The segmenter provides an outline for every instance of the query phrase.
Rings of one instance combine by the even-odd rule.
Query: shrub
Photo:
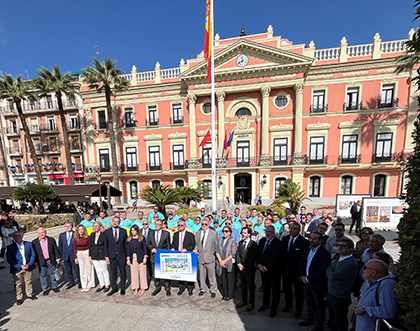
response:
[[[248,210],[251,210],[255,208],[259,213],[268,211],[266,210],[271,208],[272,212],[276,212],[278,213],[280,218],[283,218],[285,215],[285,207],[281,206],[250,206],[249,205]]]
[[[63,225],[67,222],[73,222],[73,214],[52,214],[50,215],[17,215],[13,218],[17,221],[22,232],[36,231],[39,227],[43,227],[47,228],[56,226]]]

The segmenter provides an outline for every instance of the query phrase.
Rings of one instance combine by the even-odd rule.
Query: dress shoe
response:
[[[211,293],[211,298],[215,298],[216,297],[216,293]]]
[[[171,296],[171,291],[169,290],[166,291],[166,296],[169,296],[167,297]]]
[[[110,287],[105,287],[104,289],[104,293],[108,292],[110,289]]]
[[[31,295],[29,298],[32,300],[37,300],[38,299],[35,295]]]
[[[223,296],[221,300],[224,301],[225,301],[227,297],[225,296]]]
[[[104,287],[100,287],[94,292],[98,293],[102,291],[103,289],[104,291]]]
[[[245,304],[247,303],[241,302],[237,304],[236,307],[236,308],[240,308],[248,304]]]
[[[82,289],[82,287],[80,283],[78,285],[79,290],[80,289]]]
[[[111,296],[118,292],[118,290],[116,289],[112,289],[107,295],[107,296]]]
[[[193,295],[193,291],[191,289],[189,292],[188,290],[188,295],[191,296]]]
[[[45,290],[47,291],[43,291],[43,295],[46,296],[49,294],[49,290]]]
[[[271,310],[270,313],[269,317],[272,318],[276,316],[277,312],[277,310]]]
[[[261,312],[269,308],[268,306],[262,305],[259,309],[258,307],[258,311]]]
[[[198,295],[199,296],[203,296],[205,293],[206,292],[200,291]]]
[[[56,293],[59,293],[60,291],[60,289],[59,288],[55,288],[55,290],[53,287],[52,291]]]
[[[311,331],[323,331],[324,329],[324,327],[322,326],[318,326],[314,327]]]
[[[77,284],[68,284],[66,288],[68,290],[75,286]]]
[[[162,289],[156,288],[152,294],[150,295],[155,296],[161,291],[161,290]]]
[[[232,300],[232,298],[228,297],[227,298],[226,296],[225,301],[229,302],[228,301]]]
[[[315,325],[315,322],[313,321],[306,320],[297,324],[300,326],[304,326]]]
[[[123,295],[121,296],[125,295],[126,292],[124,288],[121,288],[120,293],[120,295]]]
[[[247,307],[246,311],[250,312],[251,311],[254,309],[254,306],[251,304],[250,303]]]
[[[285,308],[282,309],[282,312],[287,312],[293,307],[287,305],[283,307]]]
[[[294,316],[295,318],[299,318],[301,315],[301,310],[296,310],[294,314]]]
[[[177,294],[178,296],[182,295],[185,290],[183,289],[179,289],[178,293]]]
[[[17,300],[17,305],[22,305],[23,304],[23,300],[19,299],[21,300]]]

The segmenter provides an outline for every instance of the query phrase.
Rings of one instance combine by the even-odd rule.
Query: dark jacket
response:
[[[73,220],[74,226],[75,226],[79,225],[84,218],[84,217],[80,215],[78,211],[76,211],[73,215]],[[82,214],[83,216],[83,213]]]
[[[126,259],[126,251],[125,246],[127,238],[127,231],[122,228],[118,228],[119,234],[118,241],[115,241],[114,234],[114,228],[112,227],[104,231],[104,252],[105,258],[114,259]]]
[[[287,251],[289,242],[291,236],[287,235],[282,238],[282,241],[286,250],[285,257],[284,267],[284,271],[289,277],[294,278],[299,277],[299,263],[303,253],[306,247],[310,245],[308,240],[306,240],[302,235],[298,235],[293,244],[292,243]]]
[[[74,233],[72,230],[71,237],[72,235],[70,245],[67,244],[67,232],[64,232],[59,235],[59,241],[58,248],[60,253],[63,260],[64,261],[73,261],[75,260],[74,251]]]
[[[318,249],[314,256],[309,267],[309,273],[307,276],[306,269],[308,255],[310,251],[310,247],[306,248],[303,253],[300,262],[300,276],[306,276],[310,284],[316,286],[320,289],[325,289],[327,284],[327,280],[326,271],[329,266],[331,262],[331,254],[321,245]]]
[[[271,272],[273,273],[281,271],[284,258],[285,249],[282,242],[277,237],[273,237],[272,241],[268,246],[264,253],[264,249],[267,239],[268,238],[262,238],[259,242],[258,249],[258,253],[257,264],[260,264],[266,268],[267,272]]]
[[[187,250],[188,251],[193,251],[195,247],[195,237],[191,232],[187,231],[184,232],[185,236],[183,240],[183,248]],[[177,252],[179,248],[179,243],[180,235],[179,231],[178,231],[174,233],[173,240],[171,247],[171,248],[176,250]]]
[[[61,258],[55,239],[51,237],[45,236],[48,241],[48,245],[49,259],[51,264],[55,266],[57,265],[56,259],[61,259]],[[32,241],[35,250],[36,256],[36,262],[39,266],[46,267],[47,267],[47,263],[44,257],[39,239],[40,238],[37,238]]]
[[[357,211],[357,203],[356,203],[354,204],[353,204],[350,210],[351,216],[352,214],[352,219],[355,220],[359,221],[361,218],[361,214],[362,208],[360,208],[360,211]]]
[[[244,250],[244,240],[241,240],[238,245],[238,248],[236,254],[236,263],[237,265],[242,264],[245,269],[241,272],[246,273],[251,273],[255,272],[256,268],[256,263],[255,265],[257,255],[258,253],[258,246],[255,241],[254,241],[250,239],[250,240],[246,248],[246,250]]]
[[[138,239],[136,239],[132,238],[131,240],[126,242],[126,248],[127,258],[131,259],[130,260],[130,263],[133,263],[133,253],[137,254],[137,263],[141,264],[143,260],[145,255],[148,255],[148,252],[146,244],[146,240],[143,236],[143,240],[139,242],[138,241]],[[134,245],[134,241],[137,241],[139,245]]]
[[[95,243],[95,239],[96,235],[93,231],[90,236],[89,251],[89,257],[93,260],[105,260],[104,247],[105,236],[104,232],[101,232],[98,238],[98,239],[97,243]]]
[[[155,230],[153,234],[149,234],[149,236],[147,246],[148,250],[149,248],[151,262],[154,263],[155,259],[155,253],[152,253],[151,250],[154,249],[170,250],[171,248],[171,244],[169,231],[161,230],[161,236],[159,240],[159,245],[156,244],[156,232]]]

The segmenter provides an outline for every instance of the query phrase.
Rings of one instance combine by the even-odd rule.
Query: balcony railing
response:
[[[276,156],[272,158],[272,165],[275,166],[279,166],[288,165],[292,164],[292,157],[288,156]]]
[[[356,164],[361,163],[361,158],[362,160],[361,154],[357,154],[359,155],[349,156],[345,156],[347,157],[341,156],[339,156],[338,159],[338,164]]]
[[[44,125],[40,126],[40,130],[42,131],[53,132],[58,130],[56,125],[55,123],[53,124]]]
[[[16,127],[6,127],[4,130],[6,134],[19,134],[19,129]]]
[[[155,126],[159,125],[159,119],[157,118],[153,118],[155,119],[151,119],[147,120],[146,118],[146,126]]]
[[[171,116],[170,121],[170,123],[173,124],[180,124],[184,123],[184,119],[182,115],[181,117],[176,117],[172,118]]]
[[[68,126],[69,130],[76,130],[81,128],[80,126],[80,122],[78,121],[76,122],[70,122]]]
[[[121,171],[123,172],[138,171],[138,165],[132,165],[122,164],[120,167]]]
[[[16,147],[12,147],[8,149],[9,154],[16,154],[14,155],[22,154],[22,150],[18,147],[14,148]]]
[[[378,109],[389,108],[393,108],[398,107],[399,99],[400,98],[396,98],[396,99],[388,101],[383,101],[380,99],[378,99]]]
[[[95,123],[93,124],[94,130],[104,130],[108,129],[108,127],[106,122],[98,122],[100,123]]]
[[[135,127],[136,125],[137,120],[136,122],[136,120],[132,120],[130,121],[124,121],[122,124],[123,127],[127,128],[131,127]]]
[[[344,111],[357,110],[361,110],[362,108],[362,102],[358,103],[347,103],[347,102],[343,104],[343,109]]]
[[[311,158],[310,156],[306,156],[306,160],[305,164],[316,165],[328,164],[328,156],[325,156],[321,158],[319,157],[315,157]]]
[[[146,163],[146,171],[161,171],[162,169],[162,165],[160,164],[154,164]]]
[[[323,113],[328,112],[328,105],[320,106],[311,105],[310,108],[310,113]]]
[[[42,110],[47,110],[49,109],[54,110],[58,109],[58,103],[59,102],[50,100],[52,101],[47,100],[49,101],[39,101],[30,103],[26,103],[26,102],[21,104],[22,110],[22,111],[26,112]],[[64,100],[63,103],[63,108],[77,108],[78,106],[78,101],[76,100]],[[16,107],[15,105],[9,105],[5,107],[1,107],[2,112],[9,112],[13,113],[17,112]]]
[[[186,168],[185,163],[178,163],[176,164],[171,162],[170,165],[170,170],[182,170]]]
[[[373,154],[372,157],[372,163],[376,163],[393,162],[402,162],[400,161],[404,160],[404,154],[407,154],[405,153],[393,153],[389,155],[381,155]]]
[[[38,125],[30,125],[29,128],[29,130],[31,134],[35,134],[40,132],[40,126]]]

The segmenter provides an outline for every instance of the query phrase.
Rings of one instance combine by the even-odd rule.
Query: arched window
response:
[[[246,108],[240,108],[240,109],[236,111],[235,116],[236,117],[247,116],[251,116],[252,114],[250,110]]]
[[[212,103],[208,102],[206,103],[202,106],[202,110],[205,115],[206,113],[206,115],[211,113],[211,104]]]
[[[373,196],[385,196],[386,182],[386,175],[380,174],[381,175],[376,175],[374,178],[374,185]]]
[[[351,194],[352,192],[352,185],[353,177],[348,175],[341,177],[341,194]]]
[[[136,181],[132,181],[129,183],[130,191],[130,199],[136,199],[136,196],[138,192],[138,183]]]
[[[207,193],[205,197],[207,199],[211,199],[212,197],[212,183],[210,179],[204,179],[203,181],[204,185],[208,188]]]
[[[184,187],[185,185],[184,180],[180,179],[178,180],[176,180],[175,183],[175,187]]]
[[[275,181],[275,198],[278,198],[279,196],[278,190],[281,185],[285,183],[286,178],[280,177],[281,178],[276,178]]]
[[[154,186],[160,186],[161,185],[161,181],[159,180],[153,180],[151,183],[152,188]]]
[[[309,197],[320,197],[321,182],[321,178],[318,176],[314,176],[310,177],[309,193]]]

